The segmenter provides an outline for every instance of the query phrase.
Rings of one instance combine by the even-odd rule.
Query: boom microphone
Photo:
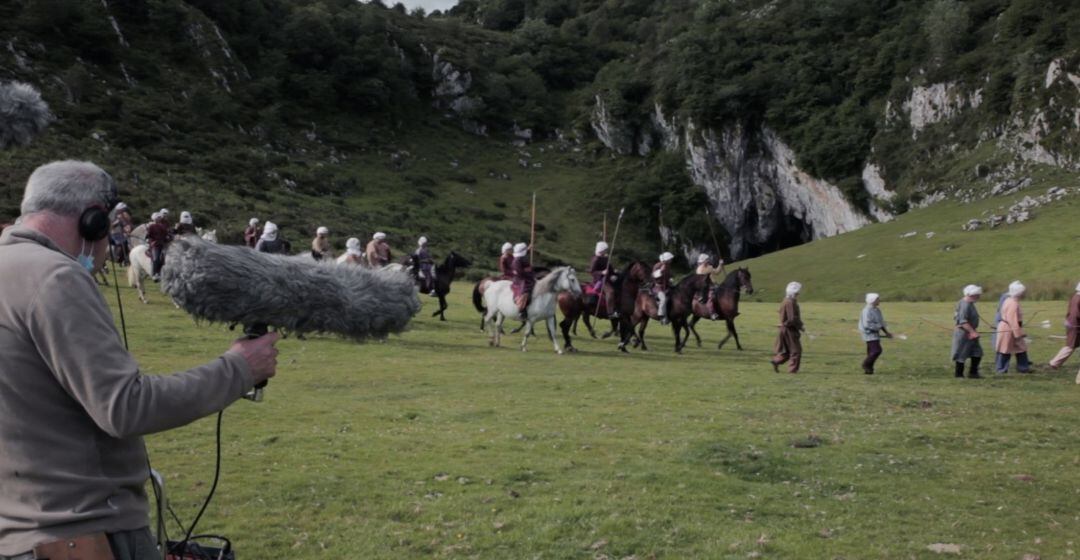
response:
[[[0,83],[0,150],[12,146],[27,144],[50,124],[54,118],[50,112],[47,104],[41,97],[39,91],[30,84],[14,81]]]
[[[293,257],[260,253],[245,247],[216,245],[192,236],[183,236],[173,241],[166,255],[166,262],[161,272],[162,289],[179,306],[199,320],[232,325],[241,324],[249,336],[261,336],[270,327],[297,334],[312,332],[336,334],[349,339],[360,341],[403,331],[421,306],[412,279],[402,271],[372,270],[354,266],[315,262]]]

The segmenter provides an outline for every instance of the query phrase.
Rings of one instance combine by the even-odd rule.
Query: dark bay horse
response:
[[[644,339],[644,332],[650,318],[657,319],[659,311],[655,297],[650,293],[647,287],[651,281],[651,267],[641,261],[634,261],[628,265],[621,275],[621,285],[618,291],[617,303],[620,315],[619,322],[620,337],[619,350],[623,352],[628,352],[626,346],[636,337],[635,346],[640,345],[643,351],[648,349]],[[635,336],[634,328],[638,326],[638,331]]]
[[[719,342],[717,349],[721,349],[730,338],[734,337],[738,350],[742,349],[734,323],[735,318],[740,314],[738,309],[741,293],[744,289],[748,295],[754,293],[750,271],[746,268],[740,268],[728,274],[723,282],[711,286],[709,290],[709,300],[703,304],[696,295],[691,295],[692,312],[677,318],[673,316],[672,321],[679,350],[685,347],[692,333],[699,347],[701,346],[701,339],[694,327],[701,318],[712,319],[715,314],[717,320],[725,320],[727,328],[727,336]],[[673,309],[677,306],[673,302]],[[685,331],[685,337],[681,336]]]
[[[568,292],[560,293],[558,301],[559,306],[564,318],[559,324],[563,335],[566,348],[572,348],[570,334],[571,328],[577,334],[576,327],[579,320],[583,320],[591,338],[598,338],[595,331],[590,318],[605,319],[611,321],[611,329],[601,337],[607,339],[618,331],[618,321],[611,317],[611,311],[607,307],[607,301],[615,301],[621,284],[620,275],[612,274],[609,281],[604,281],[602,294],[594,295],[583,293],[577,296]]]
[[[458,268],[466,268],[471,266],[471,261],[451,250],[442,263],[435,266],[435,285],[434,290],[439,302],[439,309],[432,313],[432,317],[439,316],[441,321],[446,321],[444,313],[448,307],[445,297],[450,291],[450,286],[454,279]]]

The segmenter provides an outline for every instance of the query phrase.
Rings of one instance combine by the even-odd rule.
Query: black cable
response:
[[[129,351],[129,346],[126,328],[126,323],[123,308],[117,272],[118,264],[111,246],[110,248],[109,252],[112,265],[114,280],[114,285],[116,293],[121,325],[121,329],[125,349]]]
[[[186,552],[187,547],[193,533],[197,525],[212,499],[215,493],[220,478],[221,458],[221,439],[223,410],[218,412],[216,431],[216,449],[215,472],[211,488],[192,524],[188,529],[183,540],[175,544],[170,552],[175,551],[179,546],[181,553]]]

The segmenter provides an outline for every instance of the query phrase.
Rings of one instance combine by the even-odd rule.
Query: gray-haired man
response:
[[[148,529],[148,501],[144,488],[148,473],[143,435],[178,427],[228,406],[257,383],[274,375],[276,366],[275,333],[250,341],[236,341],[228,351],[209,364],[169,376],[144,376],[132,356],[122,346],[109,309],[90,276],[105,261],[110,210],[116,205],[116,187],[111,177],[91,162],[61,161],[41,166],[29,177],[21,208],[20,224],[4,230],[0,242],[0,412],[0,559],[46,557],[48,547],[86,546],[106,542],[116,560],[160,558]]]

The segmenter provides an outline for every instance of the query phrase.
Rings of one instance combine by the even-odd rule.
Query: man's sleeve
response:
[[[119,438],[153,433],[181,426],[224,408],[250,390],[253,384],[248,364],[239,354],[227,353],[205,365],[167,376],[149,376],[141,374],[137,363],[122,345],[105,302],[88,274],[73,268],[66,268],[55,273],[44,282],[28,309],[27,326],[36,348],[64,390],[81,405],[102,431]]]

